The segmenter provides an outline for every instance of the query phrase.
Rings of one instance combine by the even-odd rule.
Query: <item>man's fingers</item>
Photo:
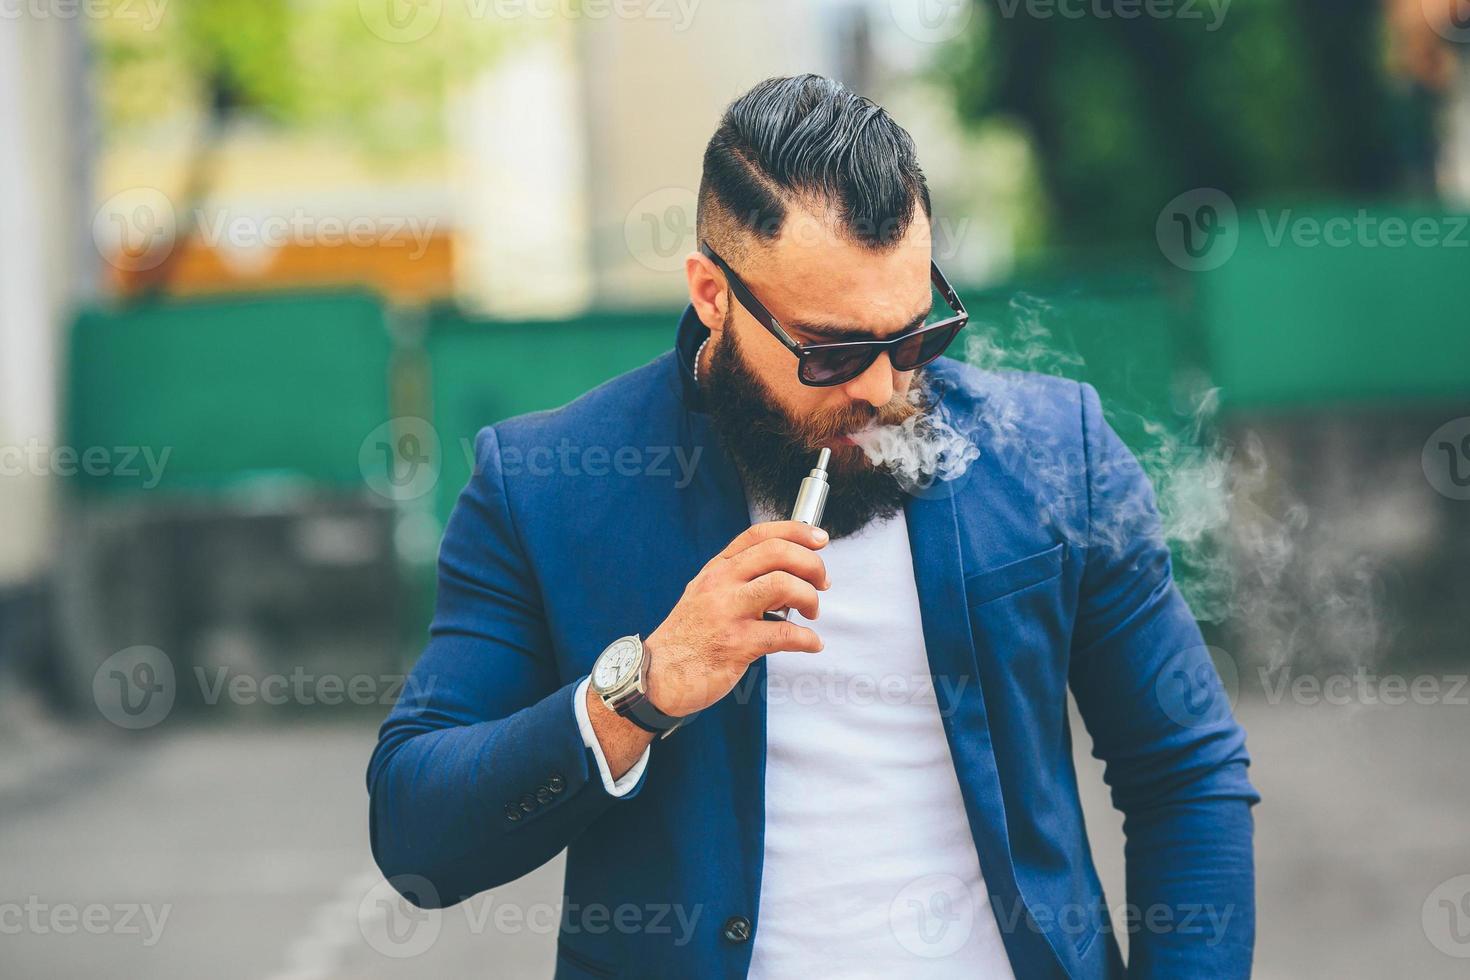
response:
[[[827,589],[828,581],[824,563],[818,553],[805,546],[783,538],[771,538],[753,545],[729,560],[729,571],[740,581],[749,581],[765,573],[778,570],[787,571],[809,582],[818,589]]]
[[[807,620],[816,620],[818,611],[818,592],[812,584],[788,572],[782,571],[772,571],[759,576],[740,588],[737,593],[740,597],[739,607],[746,615],[758,617],[767,610],[789,607],[797,609]]]
[[[751,626],[751,635],[754,641],[754,651],[757,656],[762,656],[776,652],[820,652],[824,647],[819,635],[811,628],[788,622],[774,622],[762,621]]]
[[[752,525],[734,539],[717,557],[730,558],[763,541],[775,538],[782,538],[813,549],[825,546],[828,534],[819,528],[796,521],[779,521],[763,522]]]

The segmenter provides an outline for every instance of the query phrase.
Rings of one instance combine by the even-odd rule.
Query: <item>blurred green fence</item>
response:
[[[1210,370],[1230,410],[1275,409],[1390,399],[1423,401],[1447,399],[1470,393],[1470,313],[1463,294],[1470,281],[1470,216],[1431,208],[1360,208],[1342,207],[1242,209],[1238,248],[1221,267],[1198,275],[1200,320],[1208,329]]]
[[[305,489],[364,490],[357,456],[364,437],[389,417],[389,374],[392,349],[382,306],[368,293],[256,296],[82,312],[70,336],[64,417],[66,445],[167,453],[161,481],[153,488],[143,467],[78,468],[73,488],[87,498],[129,496],[147,488],[149,503],[181,495],[209,497],[271,482]]]
[[[197,707],[204,694],[192,681],[196,668],[265,673],[287,661],[320,671],[388,667],[399,660],[404,619],[390,505],[364,482],[359,447],[388,419],[392,347],[382,305],[366,292],[239,297],[83,311],[70,334],[63,420],[65,444],[76,457],[61,472],[70,491],[61,527],[55,579],[59,687],[78,706],[90,703],[96,673],[110,653],[139,644],[165,651],[176,672],[180,705]]]
[[[1019,276],[1009,281],[964,293],[972,319],[963,349],[953,353],[981,367],[1034,371],[1090,382],[1097,388],[1113,425],[1128,443],[1138,445],[1145,437],[1144,425],[1158,423],[1171,428],[1189,424],[1190,405],[1180,392],[1201,385],[1205,374],[1200,329],[1186,295],[1154,262],[1110,262],[1106,269],[1048,270]]]
[[[517,414],[561,406],[602,382],[649,361],[672,346],[678,310],[598,312],[567,321],[489,321],[468,317],[453,307],[445,306],[432,310],[423,345],[428,374],[431,420],[441,440],[444,461],[435,493],[435,512],[442,524],[470,475],[474,435],[484,426]]]

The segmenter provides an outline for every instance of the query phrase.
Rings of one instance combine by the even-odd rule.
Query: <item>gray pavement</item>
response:
[[[166,725],[143,737],[75,734],[0,744],[0,968],[2,977],[231,978],[546,977],[551,973],[561,862],[454,909],[411,923],[386,897],[367,850],[363,771],[375,730],[371,719],[325,724]],[[1250,703],[1239,706],[1257,760],[1253,772],[1266,800],[1256,811],[1260,908],[1257,976],[1265,978],[1463,977],[1469,970],[1470,938],[1470,904],[1445,881],[1470,872],[1470,785],[1463,756],[1470,741],[1470,708],[1450,706],[1345,707]],[[1120,827],[1080,731],[1078,753],[1095,851],[1114,908],[1124,902]]]

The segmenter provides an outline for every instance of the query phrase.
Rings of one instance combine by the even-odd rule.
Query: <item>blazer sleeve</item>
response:
[[[1248,779],[1245,739],[1192,614],[1176,586],[1152,488],[1137,461],[1104,419],[1094,388],[1080,386],[1087,469],[1086,555],[1069,681],[1116,806],[1124,815],[1128,921],[1115,923],[1129,932],[1129,977],[1242,979],[1250,975],[1254,939],[1253,806],[1260,798]]]
[[[454,508],[440,549],[436,606],[428,643],[380,731],[367,771],[372,852],[382,873],[405,897],[422,907],[445,907],[526,874],[552,858],[614,802],[637,796],[643,780],[617,799],[607,792],[579,729],[573,698],[582,678],[560,679],[554,662],[540,594],[516,528],[502,474],[498,435],[492,426],[476,437],[476,469]]]

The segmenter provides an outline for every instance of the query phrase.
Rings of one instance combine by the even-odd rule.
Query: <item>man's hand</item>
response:
[[[818,592],[829,587],[825,566],[816,550],[826,546],[826,531],[795,521],[776,521],[752,525],[710,561],[686,587],[682,597],[664,621],[646,640],[650,656],[648,696],[656,708],[670,715],[683,716],[708,707],[729,693],[755,659],[776,651],[820,652],[823,643],[812,629],[791,623],[762,620],[764,611],[790,606],[812,621],[818,617]]]
[[[820,652],[823,642],[814,630],[793,623],[762,620],[764,611],[791,606],[810,621],[818,617],[818,592],[830,587],[824,564],[817,553],[829,540],[825,531],[796,521],[774,521],[751,525],[700,570],[666,619],[643,641],[649,655],[648,698],[661,712],[678,717],[705,709],[728,694],[756,658],[778,651]],[[631,767],[651,740],[650,734],[609,710],[589,687],[588,700],[589,716],[615,779]]]

